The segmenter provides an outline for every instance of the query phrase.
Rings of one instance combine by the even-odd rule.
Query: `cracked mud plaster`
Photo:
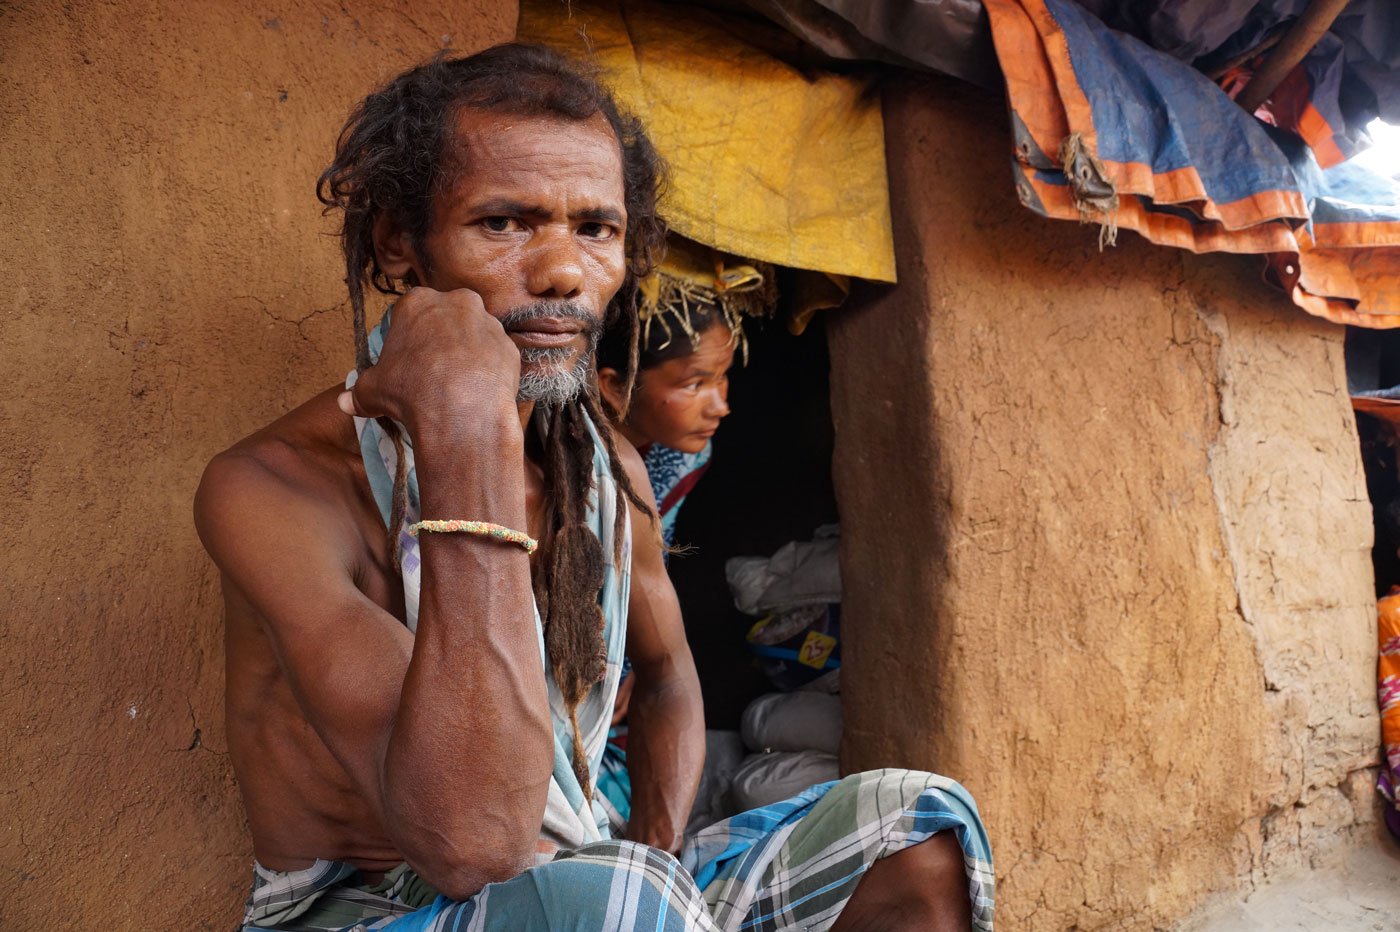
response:
[[[885,113],[900,285],[862,293],[831,324],[836,483],[844,528],[846,767],[898,765],[932,768],[965,782],[983,808],[997,861],[999,921],[1011,929],[1168,929],[1211,891],[1241,890],[1279,869],[1328,858],[1374,820],[1370,768],[1377,754],[1369,512],[1342,367],[1342,331],[1292,309],[1285,296],[1262,285],[1252,257],[1187,255],[1128,236],[1100,255],[1093,230],[1039,218],[1019,206],[1005,171],[1010,149],[1000,103],[951,81],[898,84],[886,93]]]
[[[313,187],[349,107],[379,81],[447,46],[466,52],[513,36],[515,3],[470,0],[430,10],[396,2],[319,3],[290,0],[263,11],[161,1],[147,6],[11,3],[0,13],[7,85],[0,148],[0,198],[11,220],[0,229],[0,252],[13,272],[0,421],[7,442],[0,482],[7,503],[0,542],[1,713],[0,846],[0,929],[115,928],[228,929],[246,895],[252,851],[226,752],[222,715],[222,639],[218,582],[194,535],[189,504],[203,464],[217,451],[342,377],[354,360],[339,258]]]

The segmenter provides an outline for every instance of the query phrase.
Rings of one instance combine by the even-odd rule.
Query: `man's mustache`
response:
[[[551,319],[571,320],[579,322],[583,333],[590,336],[603,329],[603,321],[601,315],[595,314],[582,303],[567,301],[537,301],[530,304],[512,308],[498,319],[507,332],[522,329],[525,324],[542,319]]]

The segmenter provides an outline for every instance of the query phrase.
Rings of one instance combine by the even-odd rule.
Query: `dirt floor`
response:
[[[1177,932],[1367,932],[1387,932],[1400,929],[1400,845],[1384,836],[1381,828],[1377,835],[1351,850],[1340,859],[1312,870],[1276,875],[1242,900],[1234,897],[1213,901],[1177,927]]]

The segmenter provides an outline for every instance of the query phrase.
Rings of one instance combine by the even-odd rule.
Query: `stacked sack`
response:
[[[735,812],[759,807],[785,799],[813,785],[839,779],[838,754],[843,727],[839,694],[841,582],[839,568],[839,528],[830,525],[817,530],[814,541],[788,543],[769,558],[735,557],[726,563],[726,576],[739,610],[758,618],[748,635],[748,643],[777,691],[757,698],[745,711],[740,735],[750,753],[734,770],[729,795]]]

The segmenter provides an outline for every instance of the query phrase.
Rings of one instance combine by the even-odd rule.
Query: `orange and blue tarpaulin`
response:
[[[1024,205],[1048,217],[1100,221],[1110,239],[1117,229],[1132,229],[1155,243],[1201,252],[1220,251],[1266,256],[1265,275],[1305,310],[1338,323],[1384,328],[1400,326],[1400,185],[1348,162],[1322,169],[1312,148],[1299,137],[1267,125],[1239,108],[1218,86],[1191,65],[1106,25],[1071,0],[985,0],[1010,102],[1017,191]]]

